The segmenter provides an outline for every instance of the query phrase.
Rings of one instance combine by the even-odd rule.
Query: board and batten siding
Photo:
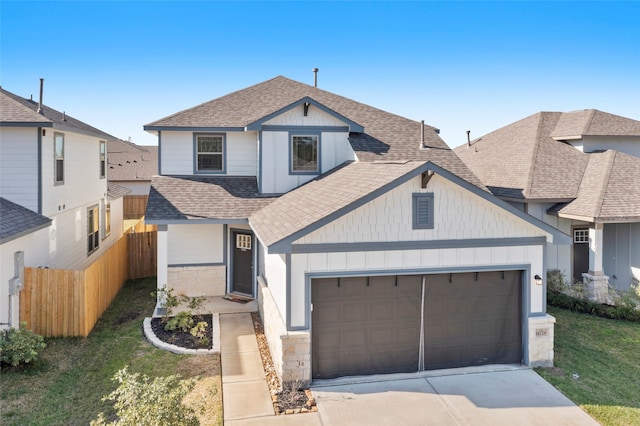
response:
[[[263,125],[303,126],[346,126],[345,122],[313,105],[309,106],[306,117],[304,114],[304,106],[301,104],[263,123]]]
[[[224,227],[222,224],[191,224],[183,225],[177,224],[168,226],[168,265],[188,265],[201,264],[222,263],[224,259],[223,235]]]
[[[265,281],[282,318],[285,319],[287,310],[287,297],[286,292],[287,274],[286,259],[284,254],[267,254],[265,249],[260,255],[264,255],[264,266],[263,277]]]
[[[604,225],[603,234],[603,266],[604,274],[609,277],[609,284],[619,290],[626,291],[633,285],[637,286],[640,281],[640,223],[613,223]]]
[[[263,131],[261,141],[262,145],[261,192],[269,194],[276,194],[285,193],[317,177],[317,174],[290,174],[290,144],[288,131]],[[348,132],[321,132],[320,137],[320,172],[324,173],[341,164],[356,159],[348,140]],[[300,133],[304,133],[303,129]]]
[[[193,175],[195,167],[194,140],[194,133],[213,133],[217,134],[224,133],[226,140],[226,150],[225,154],[226,160],[226,175],[245,176],[257,176],[257,132],[202,132],[162,131],[160,147],[160,157],[161,161],[160,172],[164,175]]]
[[[427,189],[421,188],[421,180],[419,176],[383,194],[375,199],[296,241],[301,244],[365,242],[378,241],[460,240],[464,239],[511,238],[547,236],[545,232],[446,179],[436,175],[430,180]],[[424,229],[414,230],[412,226],[412,193],[434,193],[434,229]]]
[[[9,200],[38,213],[38,128],[26,128],[0,127],[0,195]]]

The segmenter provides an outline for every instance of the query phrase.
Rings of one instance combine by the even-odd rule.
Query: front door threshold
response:
[[[232,301],[240,303],[246,303],[254,300],[254,298],[248,295],[237,293],[232,293],[234,292],[230,293],[227,293],[224,297],[223,295],[223,299]]]

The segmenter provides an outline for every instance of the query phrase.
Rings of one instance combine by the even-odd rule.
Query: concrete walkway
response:
[[[246,425],[320,425],[318,413],[309,413],[285,416],[275,416],[272,401],[260,355],[250,313],[230,313],[220,315],[222,380],[223,396],[224,425]]]

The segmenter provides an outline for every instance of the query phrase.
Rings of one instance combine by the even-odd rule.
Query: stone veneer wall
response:
[[[258,303],[260,315],[263,321],[265,335],[268,341],[275,370],[280,379],[284,381],[297,380],[301,381],[305,387],[311,383],[311,336],[309,331],[287,331],[286,326],[268,287],[262,277],[258,277],[259,289],[259,296]]]
[[[173,289],[175,295],[186,295],[190,297],[207,296],[222,296],[226,294],[226,267],[223,265],[219,266],[176,266],[168,268],[168,287]]]
[[[552,367],[554,359],[554,324],[557,320],[552,316],[547,314],[543,316],[533,317],[528,318],[529,336],[529,367]]]

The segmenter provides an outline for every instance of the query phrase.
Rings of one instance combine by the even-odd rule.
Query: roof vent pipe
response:
[[[312,70],[314,74],[314,87],[317,87],[317,76],[319,69],[317,68],[313,68],[313,70]]]
[[[40,92],[38,108],[37,113],[38,113],[42,114],[43,96],[43,89],[44,79],[42,78],[40,78]]]
[[[470,134],[470,130],[468,130],[466,131],[467,137],[467,139],[468,147],[472,146],[471,145]]]
[[[421,146],[424,147],[425,147],[425,143],[424,126],[424,120],[421,120]]]

